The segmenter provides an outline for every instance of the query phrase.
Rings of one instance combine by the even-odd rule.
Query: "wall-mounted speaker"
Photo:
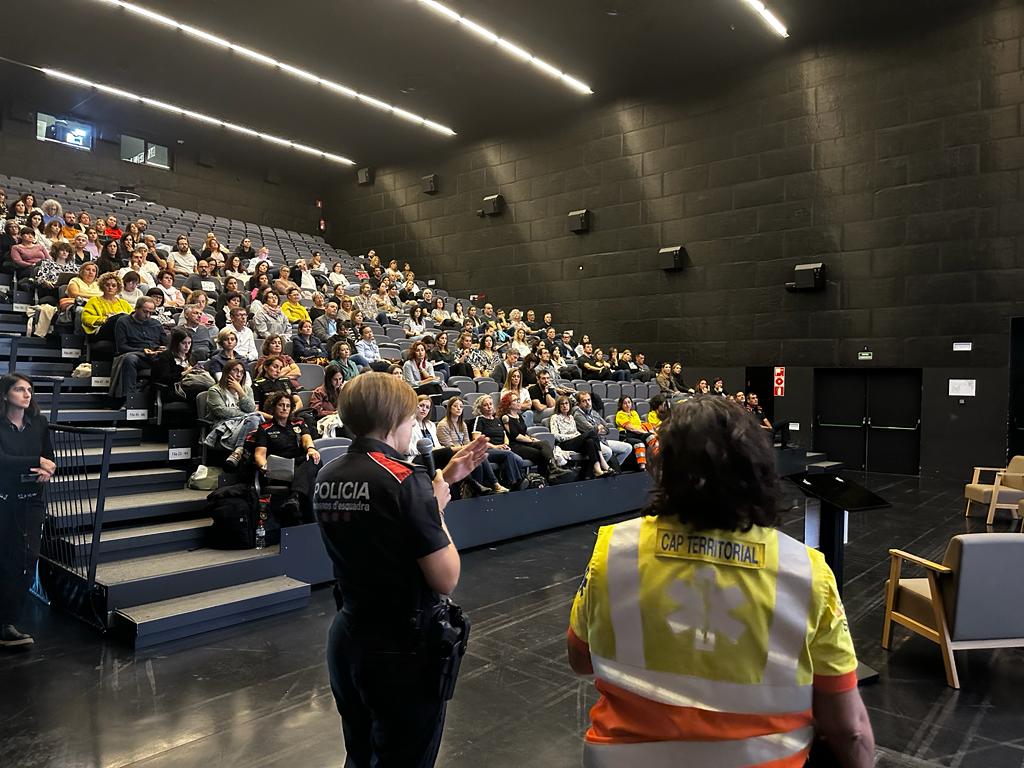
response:
[[[570,211],[568,215],[569,226],[569,230],[576,233],[581,233],[589,231],[590,225],[590,212],[587,208],[574,211]]]
[[[373,183],[373,173],[372,169],[368,167],[357,169],[357,181],[359,185],[369,185]]]
[[[438,174],[429,174],[421,178],[422,190],[425,194],[435,194],[439,191],[438,182]]]
[[[504,209],[504,199],[501,193],[484,197],[481,210],[485,216],[492,216],[501,214]]]
[[[822,262],[797,265],[794,269],[794,280],[785,286],[787,290],[795,292],[803,292],[820,291],[826,289],[826,267]]]
[[[682,246],[671,246],[659,249],[659,266],[662,270],[669,271],[679,271],[683,269],[685,265],[686,249]]]

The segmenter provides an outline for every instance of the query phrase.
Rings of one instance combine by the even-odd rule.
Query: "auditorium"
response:
[[[0,764],[7,768],[330,768],[713,766],[717,768],[1020,768],[1024,763],[1024,135],[1024,3],[1019,0],[560,0],[311,0],[293,5],[233,0],[53,0],[5,8],[0,63],[0,568]]]

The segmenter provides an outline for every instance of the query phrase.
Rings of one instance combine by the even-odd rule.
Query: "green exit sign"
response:
[[[858,361],[869,361],[873,360],[873,351],[860,351],[857,355]]]

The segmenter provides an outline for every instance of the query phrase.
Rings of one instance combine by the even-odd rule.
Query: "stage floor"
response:
[[[120,646],[104,643],[89,629],[38,604],[24,627],[38,638],[33,653],[0,655],[0,763],[7,768],[34,766],[156,768],[219,767],[316,768],[344,763],[339,724],[323,663],[325,635],[335,610],[329,589],[317,589],[306,610],[136,654]],[[959,766],[963,768],[1020,768],[1024,761],[1024,650],[971,651],[961,659],[961,692],[947,688],[937,647],[898,628],[892,654],[879,648],[888,547],[898,546],[930,558],[939,558],[951,534],[985,530],[983,521],[962,518],[961,486],[869,474],[863,482],[894,504],[892,509],[852,515],[847,561],[846,605],[861,659],[881,671],[881,682],[864,690],[880,750],[879,766]],[[574,677],[564,662],[564,641],[569,605],[592,546],[596,524],[582,525],[464,553],[462,583],[456,596],[474,617],[474,635],[448,720],[439,766],[557,768],[579,765],[580,740],[594,696],[592,684]],[[786,517],[785,530],[799,537],[803,520],[796,513]],[[1008,530],[1009,523],[1001,517],[995,530]]]

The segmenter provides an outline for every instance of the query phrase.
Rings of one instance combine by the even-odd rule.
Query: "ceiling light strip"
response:
[[[456,22],[488,42],[497,45],[512,56],[533,66],[545,74],[561,81],[566,85],[577,92],[589,95],[594,91],[585,83],[564,73],[556,67],[535,56],[477,23],[468,19],[435,0],[417,0],[420,4]]]
[[[357,91],[353,89],[241,45],[164,15],[122,0],[97,0],[95,1],[115,6],[155,23],[179,30],[186,34],[218,48],[230,50],[252,60],[277,69],[292,76],[319,85],[387,113],[392,113],[398,118],[421,126],[435,132],[448,136],[453,136],[457,133],[451,128]]]
[[[316,156],[338,163],[351,166],[356,163],[349,158],[312,147],[214,117],[193,111],[187,108],[139,95],[129,91],[93,81],[55,69],[42,67],[37,68],[48,76],[88,88],[93,88],[103,93],[127,100],[139,102],[148,106],[251,137]]]
[[[743,3],[759,14],[772,30],[776,32],[780,37],[787,38],[789,37],[788,31],[784,24],[767,8],[761,0],[742,0]]]

